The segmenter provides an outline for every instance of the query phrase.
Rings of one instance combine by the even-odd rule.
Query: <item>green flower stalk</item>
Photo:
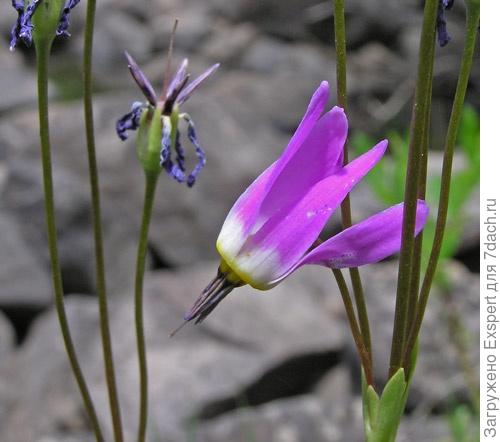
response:
[[[404,357],[404,366],[408,366],[411,353],[415,347],[423,320],[427,303],[438,263],[446,226],[447,215],[451,181],[454,150],[468,82],[472,65],[480,16],[479,0],[466,0],[467,7],[465,45],[463,51],[459,75],[451,114],[446,137],[442,169],[440,196],[435,234],[428,264],[420,292],[414,321],[410,331]]]
[[[356,318],[349,312],[350,299],[350,295],[348,291],[343,293],[339,280],[339,274],[335,275],[339,287],[349,319],[350,317],[351,331],[355,337],[357,326],[362,336],[361,345],[358,349],[361,359],[365,361],[363,365],[365,370],[368,382],[373,384],[372,371],[372,364],[371,335],[368,316],[362,283],[360,273],[357,266],[349,269],[356,307],[357,313],[356,327],[352,319]],[[346,112],[347,108],[347,82],[346,41],[344,4],[344,0],[334,0],[334,30],[336,58],[337,99],[339,104]],[[351,208],[349,194],[341,204],[342,225],[344,229],[349,228],[352,224]],[[346,142],[343,154],[344,164],[348,164],[348,145]],[[346,301],[348,296],[349,302]]]
[[[415,249],[414,231],[416,219],[417,203],[419,191],[419,181],[423,160],[427,157],[423,152],[427,138],[428,124],[428,114],[427,110],[430,105],[430,92],[432,85],[432,74],[434,61],[435,33],[439,0],[427,0],[425,4],[421,35],[418,70],[408,153],[408,162],[405,189],[405,207],[401,254],[399,266],[393,334],[389,373],[389,378],[403,366],[403,358],[405,343],[405,338],[412,313],[408,311],[411,295],[412,271],[418,271],[417,266],[419,258],[415,259],[415,252],[420,251]]]
[[[204,152],[198,140],[192,119],[187,113],[181,113],[180,107],[202,83],[218,68],[218,64],[214,65],[190,83],[187,69],[188,61],[185,59],[172,79],[168,80],[173,41],[173,37],[169,49],[165,84],[159,97],[147,78],[132,57],[126,52],[129,69],[134,79],[146,98],[146,102],[134,102],[131,111],[117,121],[116,128],[118,136],[123,140],[127,139],[129,130],[138,130],[136,146],[138,158],[145,175],[145,186],[142,216],[137,254],[135,280],[135,321],[140,380],[139,417],[137,441],[144,442],[146,437],[148,410],[148,378],[143,310],[143,289],[149,230],[152,216],[156,187],[161,171],[165,170],[169,176],[179,183],[185,183],[191,188],[206,161]],[[187,136],[194,147],[198,162],[191,172],[187,173],[185,154],[180,141],[180,123],[182,119],[187,125]],[[177,25],[177,20],[174,26],[174,32]]]
[[[92,93],[92,55],[96,0],[87,0],[87,8],[85,30],[83,64],[83,90],[84,110],[87,145],[87,152],[89,171],[89,180],[91,192],[92,219],[94,239],[96,280],[96,285],[99,304],[100,327],[105,373],[115,442],[123,442],[123,433],[117,385],[116,384],[110,328],[109,322],[105,270],[103,239],[98,172],[94,131]]]
[[[65,4],[62,0],[34,0],[25,4],[21,1],[16,1],[12,3],[18,14],[18,18],[11,32],[11,51],[15,48],[19,41],[23,41],[28,47],[34,41],[36,53],[40,139],[45,211],[49,252],[56,311],[67,355],[97,442],[104,442],[103,436],[92,399],[77,357],[70,331],[64,304],[64,296],[57,242],[57,230],[56,226],[49,126],[48,95],[48,74],[49,60],[52,44],[56,35],[68,35],[69,12],[79,1],[71,1]]]

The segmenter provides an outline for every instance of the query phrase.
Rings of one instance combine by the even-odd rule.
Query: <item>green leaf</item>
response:
[[[370,442],[394,442],[406,401],[406,390],[407,384],[405,380],[404,369],[400,368],[387,383],[381,396],[378,406],[378,410],[377,421],[374,435]]]
[[[364,427],[366,436],[369,441],[371,436],[376,425],[378,411],[379,397],[375,390],[371,385],[367,385],[365,375],[362,369],[362,389],[363,409]]]

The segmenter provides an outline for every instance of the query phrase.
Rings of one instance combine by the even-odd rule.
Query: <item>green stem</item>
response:
[[[347,102],[347,88],[346,57],[346,40],[345,23],[344,0],[334,0],[334,26],[335,38],[336,60],[337,99],[339,105],[346,110]]]
[[[374,382],[371,363],[370,356],[364,344],[363,337],[359,328],[351,299],[348,288],[342,273],[340,269],[331,269],[334,275],[338,285],[345,308],[352,335],[360,357],[362,366],[363,367],[367,384],[373,386]]]
[[[52,172],[48,106],[48,64],[52,41],[35,41],[37,66],[38,100],[42,167],[45,202],[45,211],[53,287],[57,314],[65,347],[74,376],[80,391],[87,414],[97,442],[104,442],[103,436],[93,403],[77,357],[70,331],[65,309],[63,287],[57,245],[57,232],[55,218],[54,198]]]
[[[479,23],[479,6],[474,6],[467,7],[466,35],[460,70],[451,114],[447,132],[443,159],[440,196],[434,239],[418,302],[416,318],[412,326],[405,352],[404,365],[407,366],[413,348],[418,337],[423,320],[434,276],[436,271],[446,226],[454,150],[464,101],[473,60],[477,31]]]
[[[158,178],[158,174],[151,173],[146,175],[144,201],[142,216],[136,266],[135,289],[135,319],[137,346],[139,364],[140,382],[140,408],[138,434],[137,438],[138,442],[144,442],[146,434],[148,410],[148,376],[147,371],[146,348],[143,318],[143,286],[146,260],[149,228],[152,215],[155,191]]]
[[[346,38],[345,25],[344,0],[334,0],[334,23],[336,59],[337,99],[339,104],[346,112],[347,108],[347,83],[346,60]],[[369,356],[370,366],[372,362],[371,340],[371,335],[368,316],[360,274],[357,268],[349,269],[361,332],[365,346]],[[344,229],[352,225],[350,198],[348,194],[341,205],[342,224]],[[348,149],[346,144],[344,147],[344,164],[348,163]]]
[[[419,177],[420,173],[422,149],[424,144],[427,122],[427,115],[426,111],[429,92],[432,82],[432,72],[434,60],[435,30],[439,0],[427,0],[425,4],[420,44],[418,71],[412,119],[412,123],[408,153],[408,160],[405,189],[402,242],[401,255],[400,257],[393,334],[389,373],[389,379],[403,365],[403,355],[408,318],[408,306],[410,295],[415,239],[414,233],[415,229]]]
[[[83,84],[84,106],[89,174],[91,192],[92,220],[94,237],[96,282],[99,305],[101,337],[109,403],[111,413],[115,442],[123,442],[123,435],[118,394],[115,376],[108,311],[105,275],[105,269],[102,226],[99,185],[94,130],[92,94],[92,59],[93,39],[96,4],[96,0],[88,0],[85,30],[83,61]]]
[[[415,238],[412,269],[410,278],[409,301],[408,299],[407,316],[408,318],[405,333],[405,342],[407,341],[411,328],[416,316],[416,308],[418,300],[420,284],[423,236],[423,230]],[[425,200],[426,194],[428,159],[428,154],[430,147],[430,133],[431,115],[432,89],[433,67],[429,73],[430,83],[426,104],[426,125],[424,129],[424,133],[423,144],[421,148],[421,161],[419,166],[418,187],[417,199]],[[434,32],[434,43],[432,51],[434,53],[436,37]]]

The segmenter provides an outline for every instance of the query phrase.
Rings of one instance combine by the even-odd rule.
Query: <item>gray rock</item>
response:
[[[201,46],[200,50],[204,55],[210,59],[215,59],[223,63],[225,66],[233,64],[238,60],[250,45],[257,35],[257,30],[254,26],[247,24],[243,24],[236,26],[223,25],[219,26],[218,32],[211,37],[205,44]]]
[[[8,214],[0,213],[0,260],[1,264],[0,269],[0,308],[21,308],[26,307],[42,309],[51,303],[51,283],[48,271],[43,262],[37,258],[34,246],[24,239],[20,226]]]
[[[0,360],[5,360],[6,357],[13,351],[15,342],[15,333],[10,322],[4,315],[1,311],[0,313]],[[2,414],[0,410],[0,415]]]
[[[338,442],[347,440],[355,442],[352,438],[346,440],[344,430],[337,421],[333,420],[326,410],[323,402],[316,397],[308,395],[291,399],[286,399],[272,402],[256,408],[241,408],[212,422],[207,423],[201,422],[194,422],[192,431],[199,440],[210,442],[222,441],[233,442],[247,440],[277,442]],[[351,420],[350,425],[357,425],[361,430],[362,426],[361,421],[355,423]]]
[[[126,64],[123,53],[127,51],[132,54],[140,60],[144,58],[144,54],[150,53],[153,47],[153,33],[151,28],[137,18],[119,10],[114,9],[104,9],[99,15],[99,24],[96,28],[94,36],[94,40],[99,43],[94,45],[93,57],[94,73],[97,81],[105,87],[112,88],[116,87],[113,74],[116,70],[117,66],[122,66],[125,70]],[[71,39],[71,51],[80,56],[83,45],[83,35],[78,38]]]
[[[85,141],[83,134],[83,119],[80,106],[71,108],[55,106],[51,109],[54,181],[60,254],[64,282],[67,290],[88,293],[94,292],[93,275],[94,271],[92,230],[90,224],[90,208]],[[0,200],[0,205],[9,212],[17,224],[22,236],[35,252],[38,260],[48,268],[48,256],[46,243],[43,198],[39,160],[36,116],[35,112],[25,112],[0,122],[0,142],[7,158],[6,165],[7,174]],[[121,201],[106,199],[106,169],[112,159],[115,173],[119,172],[119,159],[111,149],[102,150],[97,144],[103,191],[103,220],[110,289],[117,291],[131,283],[137,228],[133,218],[126,218]],[[100,110],[96,109],[97,128]],[[128,219],[126,224],[122,219]]]
[[[0,79],[0,113],[8,112],[18,107],[30,104],[36,103],[36,96],[35,77],[31,68],[23,62],[22,55],[19,51],[12,53],[8,50],[8,45],[3,42],[0,45],[0,63],[2,67],[2,75]],[[8,3],[10,7],[10,2],[3,2],[2,7]],[[3,19],[3,13],[0,13]]]
[[[175,49],[177,53],[188,52],[198,52],[203,45],[211,38],[216,27],[208,11],[201,7],[195,7],[186,9],[182,8],[176,11],[176,16],[179,20],[179,24],[175,36]],[[154,40],[154,49],[160,53],[165,51],[168,40],[169,41],[172,29],[172,16],[171,11],[163,14],[156,14],[152,23],[153,29],[155,33]]]
[[[151,403],[151,435],[158,434],[165,440],[179,440],[186,436],[186,421],[206,405],[222,399],[234,397],[249,386],[253,385],[269,371],[300,355],[329,352],[340,353],[344,339],[343,321],[332,321],[331,312],[323,303],[331,277],[320,269],[304,270],[269,293],[259,296],[254,290],[243,288],[237,290],[200,326],[187,326],[171,341],[168,334],[178,325],[183,313],[193,301],[196,293],[206,284],[217,266],[213,264],[176,273],[159,272],[148,275],[145,296],[146,330],[148,345]],[[79,397],[70,372],[53,312],[49,312],[38,319],[24,346],[14,356],[0,364],[1,378],[9,377],[9,394],[2,401],[7,410],[3,429],[13,436],[12,442],[32,440],[36,437],[56,437],[62,427],[68,436],[86,429]],[[118,380],[121,392],[122,407],[127,439],[134,436],[137,410],[137,367],[134,330],[131,325],[133,316],[132,297],[128,295],[111,303],[112,329]],[[107,401],[104,384],[98,328],[97,306],[95,300],[71,296],[67,303],[68,316],[78,353],[100,415],[107,416]],[[109,431],[110,423],[103,416],[103,424]],[[42,402],[44,406],[43,417],[39,412]],[[289,376],[283,367],[281,376]],[[36,376],[31,370],[37,365]]]

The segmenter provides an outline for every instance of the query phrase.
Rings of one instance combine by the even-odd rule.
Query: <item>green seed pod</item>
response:
[[[40,0],[40,4],[36,9],[32,17],[33,29],[33,39],[36,45],[51,43],[55,37],[59,26],[64,5],[64,0]]]
[[[162,116],[160,108],[154,109],[150,107],[143,111],[139,124],[136,148],[139,161],[147,175],[155,175],[159,174],[161,170],[160,159],[160,155],[162,139]]]

